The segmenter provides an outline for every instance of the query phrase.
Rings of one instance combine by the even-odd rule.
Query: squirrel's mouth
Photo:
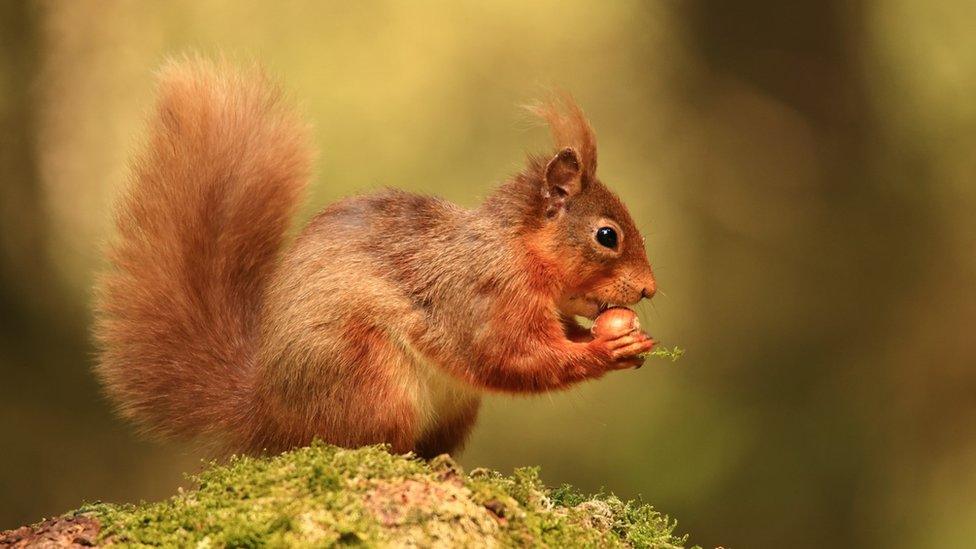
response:
[[[595,302],[598,308],[597,315],[598,316],[604,312],[609,309],[616,308],[630,308],[622,303],[610,302]]]
[[[560,308],[562,313],[572,316],[578,316],[594,320],[603,312],[612,307],[616,306],[615,303],[604,301],[600,299],[583,295],[584,296],[574,296],[565,301]]]
[[[603,294],[603,292],[596,292],[588,293],[582,292],[577,294],[571,294],[562,298],[558,303],[558,308],[561,314],[568,317],[577,316],[589,319],[594,320],[602,313],[608,309],[620,306],[628,306],[626,302],[608,300],[608,296]]]

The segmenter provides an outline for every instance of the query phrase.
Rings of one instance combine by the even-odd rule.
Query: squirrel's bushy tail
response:
[[[246,376],[254,355],[263,290],[274,269],[286,228],[307,182],[311,156],[307,141],[307,129],[281,101],[280,93],[257,68],[237,70],[226,63],[191,59],[167,63],[160,73],[157,107],[150,121],[148,144],[132,165],[129,187],[117,210],[118,238],[108,253],[112,268],[101,280],[98,293],[96,334],[101,347],[97,370],[109,394],[125,415],[150,433],[167,436],[224,432],[244,408]]]

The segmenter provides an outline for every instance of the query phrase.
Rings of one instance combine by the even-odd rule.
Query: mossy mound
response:
[[[576,546],[682,548],[687,538],[674,536],[675,523],[641,502],[626,502],[607,494],[585,497],[567,487],[551,490],[542,485],[536,469],[520,469],[509,477],[479,468],[466,475],[446,455],[429,462],[388,453],[382,446],[351,450],[318,444],[270,458],[235,457],[227,465],[216,465],[194,478],[198,488],[181,492],[166,501],[138,505],[90,504],[61,518],[66,521],[94,519],[99,527],[95,541],[100,544],[218,547],[318,547],[350,544],[372,546],[542,546],[559,547]]]

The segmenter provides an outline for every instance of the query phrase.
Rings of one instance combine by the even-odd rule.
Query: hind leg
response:
[[[323,421],[319,422],[317,436],[330,438],[337,444],[350,447],[381,443],[389,444],[395,453],[405,453],[414,449],[418,428],[416,406],[417,383],[410,360],[394,342],[387,330],[358,317],[347,319],[338,331],[342,342],[336,362],[343,365],[343,376],[336,391],[329,410],[322,410]]]
[[[416,406],[417,380],[409,359],[395,343],[388,330],[369,321],[374,315],[349,315],[329,327],[321,326],[301,334],[301,340],[284,346],[276,361],[262,368],[269,375],[260,379],[256,387],[255,417],[245,420],[251,425],[260,420],[258,428],[248,434],[245,445],[256,450],[266,449],[276,451],[308,444],[315,438],[344,447],[357,447],[370,444],[388,443],[394,452],[403,453],[413,450],[418,432]]]
[[[316,254],[294,254],[286,259],[282,278],[272,285],[265,305],[253,393],[257,401],[251,408],[260,419],[269,418],[269,426],[259,438],[290,446],[306,444],[316,437],[330,443],[350,447],[381,443],[389,443],[395,452],[411,451],[418,433],[416,407],[418,379],[409,358],[398,342],[409,331],[417,330],[425,321],[397,287],[361,268],[368,260],[337,246],[330,240],[315,240]]]

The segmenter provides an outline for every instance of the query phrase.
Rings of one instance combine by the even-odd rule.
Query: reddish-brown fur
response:
[[[203,436],[230,451],[276,451],[305,444],[317,437],[345,447],[384,442],[399,452],[414,451],[427,457],[459,448],[473,425],[483,391],[532,392],[554,390],[640,363],[636,355],[654,344],[642,331],[594,340],[571,319],[573,315],[595,316],[607,303],[629,304],[654,294],[654,282],[641,237],[622,202],[596,178],[596,140],[581,110],[567,98],[534,108],[551,126],[559,151],[549,159],[531,158],[526,169],[503,185],[477,209],[466,210],[439,199],[392,190],[343,200],[324,209],[282,253],[282,236],[306,183],[310,155],[303,125],[280,102],[278,92],[255,70],[236,71],[224,64],[191,59],[164,67],[147,149],[134,164],[130,187],[118,210],[119,239],[110,252],[114,269],[103,278],[99,293],[97,334],[102,348],[97,371],[124,414],[154,434]],[[621,245],[612,250],[594,241],[595,229],[610,224],[619,234]]]

